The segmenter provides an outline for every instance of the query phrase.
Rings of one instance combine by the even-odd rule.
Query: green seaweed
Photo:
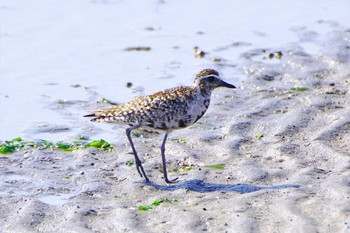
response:
[[[87,136],[78,136],[78,140],[89,140],[89,137]]]
[[[153,208],[154,207],[150,206],[145,205],[147,206],[143,205],[139,205],[138,208],[138,210],[143,211],[147,211],[153,209]]]
[[[177,172],[181,171],[177,168],[173,168],[175,169],[172,169],[168,172]]]
[[[5,141],[2,143],[0,143],[0,153],[4,154],[11,153],[15,151],[20,148],[23,148],[24,146],[24,144],[22,138],[18,137],[16,138],[15,138],[10,141]]]
[[[18,137],[16,138],[15,138],[11,141],[16,142],[22,142],[23,141],[22,138]]]
[[[125,162],[125,166],[126,165],[129,167],[133,166],[135,162],[133,161],[135,160],[129,160]]]
[[[290,90],[300,92],[305,92],[311,90],[309,88],[303,87],[294,87],[290,88]]]
[[[178,143],[186,143],[186,138],[175,138],[171,140],[174,141]]]
[[[118,104],[105,98],[101,98],[101,99],[95,102],[98,104],[104,104],[104,103],[112,105],[118,105]]]
[[[258,139],[262,139],[264,136],[262,134],[258,134],[254,136],[256,137],[254,138]]]
[[[196,167],[190,166],[182,166],[181,168],[180,166],[180,171],[190,171]]]
[[[0,153],[5,154],[13,152],[16,150],[16,147],[12,145],[2,145],[4,146],[0,146]]]
[[[173,172],[178,172],[182,171],[183,172],[190,171],[196,168],[197,167],[193,165],[189,165],[185,164],[183,165],[179,166],[181,167],[171,169],[171,170],[168,171]]]
[[[203,168],[216,169],[224,169],[225,165],[226,164],[216,164],[212,165],[207,165],[203,166]]]
[[[24,141],[22,138],[18,137],[9,141],[5,141],[1,143],[0,144],[0,153],[5,154],[14,152],[18,150],[30,148],[36,148],[45,149],[52,146],[52,143],[49,142],[44,140],[28,141]]]
[[[96,148],[102,150],[108,150],[113,149],[113,146],[109,143],[102,139],[89,142],[86,140],[89,138],[83,137],[85,138],[80,137],[76,140],[69,143],[60,141],[55,143],[41,139],[33,140],[23,140],[20,136],[9,141],[0,142],[0,154],[6,154],[25,149],[32,148],[37,148],[42,150],[47,149],[58,149],[63,150],[69,152],[80,149],[88,148],[93,147],[91,148]]]
[[[131,132],[131,135],[135,137],[141,137],[141,135],[142,135],[140,131],[135,130]]]
[[[133,137],[142,138],[149,138],[149,137],[145,131],[133,130],[131,133],[131,134]]]
[[[167,203],[173,202],[173,201],[166,198],[160,198],[162,199],[155,200],[152,204],[152,206],[158,206],[162,203],[164,203],[169,202]]]
[[[140,211],[145,211],[153,209],[158,206],[162,203],[173,203],[178,201],[177,199],[173,199],[173,200],[165,198],[161,198],[159,199],[155,199],[157,200],[153,201],[151,205],[139,205],[138,208]]]
[[[71,145],[67,143],[62,142],[58,142],[54,145],[59,149],[61,149],[65,151],[71,152],[72,150]]]
[[[33,143],[33,144],[38,146],[38,148],[43,149],[51,148],[53,145],[53,143],[45,140],[40,139],[35,142],[37,143]]]
[[[102,139],[100,140],[93,141],[85,145],[86,149],[88,147],[92,147],[105,150],[110,149],[112,148],[111,144]]]

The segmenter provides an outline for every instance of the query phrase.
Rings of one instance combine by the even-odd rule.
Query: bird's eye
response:
[[[216,79],[215,78],[214,76],[210,76],[206,79],[210,82],[212,82]]]

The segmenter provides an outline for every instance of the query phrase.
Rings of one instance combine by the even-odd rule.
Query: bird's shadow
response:
[[[162,185],[156,184],[152,182],[146,182],[143,184],[153,187],[158,190],[165,191],[174,191],[178,189],[185,189],[200,193],[217,192],[236,192],[241,194],[259,191],[260,190],[272,190],[288,188],[300,188],[300,185],[290,184],[286,184],[270,186],[259,186],[237,183],[239,184],[218,184],[208,183],[198,179],[192,179],[194,180],[185,181],[180,183],[176,183],[171,185]]]

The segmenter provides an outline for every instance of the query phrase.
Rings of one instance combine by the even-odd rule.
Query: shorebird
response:
[[[140,97],[125,104],[92,111],[92,113],[84,117],[92,117],[91,121],[96,122],[103,122],[114,123],[123,122],[131,127],[126,129],[126,134],[132,149],[135,159],[136,168],[141,177],[144,177],[147,183],[149,180],[138,156],[131,137],[131,131],[141,127],[149,127],[158,130],[162,130],[166,132],[160,148],[161,152],[164,178],[167,183],[173,183],[178,179],[169,180],[167,175],[165,155],[165,146],[169,133],[176,129],[184,128],[193,124],[201,118],[209,107],[212,91],[216,88],[220,87],[235,88],[235,86],[223,81],[216,70],[210,69],[204,69],[197,74],[192,86],[180,86],[168,89],[149,95]]]

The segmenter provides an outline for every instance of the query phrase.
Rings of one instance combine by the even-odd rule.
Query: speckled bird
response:
[[[91,121],[96,122],[103,122],[114,123],[123,122],[131,127],[126,129],[126,134],[132,149],[135,159],[136,166],[138,173],[142,176],[149,182],[149,180],[143,168],[140,160],[138,156],[131,137],[131,131],[140,127],[149,127],[158,130],[162,130],[166,132],[161,147],[161,152],[164,178],[167,183],[173,183],[178,179],[169,180],[167,174],[165,156],[165,146],[167,138],[170,132],[176,129],[184,128],[193,124],[199,120],[204,114],[208,108],[210,103],[211,94],[214,89],[220,87],[235,88],[235,86],[223,81],[216,70],[210,69],[204,69],[197,74],[192,86],[179,86],[161,91],[147,96],[140,97],[125,104],[92,111],[92,113],[84,117],[92,117]]]

